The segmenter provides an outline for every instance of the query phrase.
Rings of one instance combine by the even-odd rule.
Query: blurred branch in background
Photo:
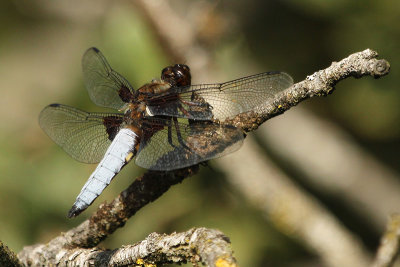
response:
[[[26,266],[85,266],[89,265],[98,266],[150,266],[161,265],[169,263],[183,263],[190,262],[194,264],[201,262],[209,266],[227,266],[236,267],[236,261],[232,255],[229,238],[219,231],[205,228],[193,228],[186,232],[180,233],[174,233],[170,235],[151,233],[145,240],[133,245],[128,245],[111,251],[98,248],[76,248],[60,247],[55,244],[36,245],[25,249],[19,253],[19,257]]]
[[[400,203],[400,180],[398,175],[360,147],[351,136],[335,125],[313,114],[302,107],[297,107],[296,111],[288,112],[284,117],[280,117],[268,122],[268,125],[264,125],[257,131],[257,135],[271,152],[295,167],[305,178],[307,182],[325,193],[337,196],[341,201],[345,201],[347,206],[363,214],[366,219],[378,229],[383,229],[386,223],[388,215],[398,210]]]
[[[229,182],[233,185],[255,206],[262,211],[266,218],[274,223],[278,230],[298,240],[317,254],[327,266],[368,266],[369,256],[361,241],[349,231],[324,207],[316,200],[294,183],[264,155],[260,148],[252,139],[248,138],[239,152],[225,157],[218,160],[218,166],[229,176]]]
[[[200,37],[195,34],[199,32],[199,24],[192,24],[197,19],[195,18],[190,22],[181,18],[176,10],[172,7],[170,2],[164,1],[131,1],[135,8],[139,9],[143,17],[152,28],[154,33],[165,53],[173,62],[192,62],[190,67],[193,73],[199,78],[210,79],[213,75],[212,71],[207,71],[212,65],[212,57],[209,50],[205,45],[200,43]],[[212,6],[205,4],[197,8],[201,9],[198,14],[208,14],[213,12]],[[222,32],[216,35],[217,39]]]

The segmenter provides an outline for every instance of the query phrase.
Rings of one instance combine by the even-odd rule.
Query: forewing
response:
[[[111,68],[103,55],[98,49],[93,47],[88,49],[85,53],[82,59],[82,64],[84,80],[87,90],[92,101],[99,106],[117,109],[121,109],[133,96],[133,88],[125,78]]]
[[[278,94],[293,84],[293,80],[288,74],[281,72],[266,72],[223,83],[193,85],[189,87],[177,88],[172,88],[167,92],[152,99],[148,104],[148,108],[151,114],[156,115],[163,115],[201,120],[209,120],[212,118],[218,119],[222,121],[228,118],[231,118],[240,113],[249,111],[260,105],[272,102]]]
[[[60,146],[72,157],[80,162],[89,163],[96,163],[100,161],[119,128],[123,120],[122,114],[108,113],[89,113],[68,106],[57,104],[52,104],[43,109],[39,116],[39,122],[40,126],[51,139]]]
[[[146,169],[167,171],[186,167],[214,158],[220,157],[236,150],[241,146],[244,136],[243,132],[239,129],[233,126],[223,125],[205,121],[191,122],[185,119],[180,119],[176,126],[172,120],[157,118],[150,118],[144,122],[143,127],[144,132],[148,134],[143,136],[141,141],[139,151],[136,157],[136,164]],[[180,138],[177,129],[179,130],[181,136]]]

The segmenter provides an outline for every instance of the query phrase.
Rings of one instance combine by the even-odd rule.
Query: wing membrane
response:
[[[100,51],[96,48],[89,48],[85,53],[82,59],[82,65],[85,84],[91,99],[96,105],[116,109],[121,109],[125,103],[129,101],[132,96],[134,90],[126,79],[112,69]]]
[[[122,114],[110,113],[89,113],[68,106],[57,104],[52,104],[43,109],[39,117],[39,123],[41,127],[51,139],[64,149],[69,155],[80,162],[89,163],[96,163],[100,161],[111,142],[115,132],[122,121]]]
[[[273,101],[278,93],[289,87],[293,84],[293,80],[288,74],[281,72],[266,72],[223,83],[193,85],[188,87],[176,88],[172,88],[167,92],[152,99],[148,104],[148,108],[153,115],[162,115],[201,120],[208,120],[215,118],[222,121],[243,112],[250,111],[259,105]]]
[[[244,136],[243,132],[238,128],[204,121],[196,123],[183,119],[175,124],[173,120],[158,118],[150,118],[143,123],[143,130],[149,134],[143,137],[141,141],[139,151],[136,157],[136,164],[144,168],[155,170],[162,170],[166,171],[190,166],[209,159],[223,156],[236,150],[241,146]]]

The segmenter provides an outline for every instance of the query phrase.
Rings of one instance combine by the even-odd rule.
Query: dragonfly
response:
[[[176,64],[164,68],[161,73],[161,79],[155,79],[135,90],[123,76],[113,70],[101,52],[93,46],[84,53],[82,63],[84,82],[90,98],[96,105],[117,110],[118,112],[103,113],[87,112],[63,104],[50,104],[42,110],[39,116],[39,124],[47,135],[73,158],[81,162],[98,164],[81,190],[68,214],[69,218],[76,216],[90,206],[126,164],[134,158],[137,165],[150,170],[161,171],[170,171],[195,165],[227,154],[239,149],[245,136],[245,131],[225,121],[241,113],[250,111],[259,105],[273,101],[276,95],[293,84],[292,78],[284,72],[266,72],[222,83],[192,85],[190,68],[183,64]]]

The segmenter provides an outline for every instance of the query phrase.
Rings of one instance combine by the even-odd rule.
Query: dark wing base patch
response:
[[[88,113],[75,108],[59,104],[51,104],[42,110],[39,116],[39,122],[40,126],[51,139],[60,146],[72,157],[80,162],[89,163],[97,163],[103,158],[104,154],[118,130],[123,120],[123,114],[103,113]]]

